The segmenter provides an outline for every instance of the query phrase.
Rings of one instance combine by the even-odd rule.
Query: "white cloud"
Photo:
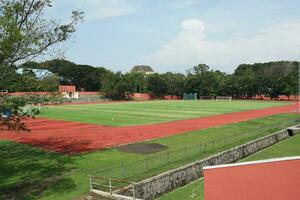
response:
[[[205,34],[205,27],[203,22],[198,19],[189,19],[181,23],[181,30],[176,37],[172,39],[158,50],[150,55],[146,56],[141,60],[145,63],[157,66],[162,66],[166,69],[174,71],[183,71],[187,68],[195,65],[199,63],[205,63],[210,65],[216,69],[220,69],[224,71],[231,72],[236,68],[238,64],[244,63],[265,62],[275,60],[300,60],[300,23],[291,23],[274,26],[269,27],[251,36],[236,38],[226,42],[218,41],[212,41],[208,40]]]

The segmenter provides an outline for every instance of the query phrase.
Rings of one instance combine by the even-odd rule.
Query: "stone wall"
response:
[[[223,152],[217,154],[202,160],[197,161],[179,168],[172,170],[142,181],[136,184],[136,197],[143,199],[153,199],[160,196],[164,193],[166,193],[200,178],[203,176],[203,172],[202,168],[205,166],[209,166],[223,164],[232,163],[237,161],[259,151],[276,143],[292,136],[296,131],[292,131],[292,135],[290,129],[289,132],[285,129],[267,136],[255,140]]]

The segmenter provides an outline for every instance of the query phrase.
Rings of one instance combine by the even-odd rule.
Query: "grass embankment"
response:
[[[286,105],[290,103],[284,102],[260,101],[230,101],[226,100],[212,101],[213,100],[205,101],[184,101],[180,100],[176,101],[157,101],[135,102],[126,102],[102,104],[64,105],[44,107],[40,116],[46,118],[95,124],[111,126],[122,126],[135,125],[160,123],[184,119],[189,119],[220,114],[249,110]]]
[[[244,159],[240,161],[242,162],[259,160],[268,159],[281,157],[294,156],[299,156],[300,154],[300,134],[298,134],[293,137],[283,141],[270,147],[263,150]],[[203,179],[196,181],[184,187],[178,189],[174,191],[159,198],[159,200],[188,200],[192,199],[199,200],[203,200]],[[194,194],[194,198],[190,197]]]
[[[43,151],[43,150],[26,145],[5,141],[0,141],[0,199],[50,199],[61,200],[72,199],[83,195],[88,192],[88,180],[87,175],[101,168],[118,164],[122,162],[129,166],[135,166],[130,163],[140,159],[145,159],[144,155],[121,152],[115,148],[72,156],[67,156]],[[207,156],[229,148],[242,142],[262,136],[281,129],[287,126],[298,123],[300,118],[299,114],[282,114],[254,120],[192,132],[151,141],[157,143],[167,145],[169,151],[173,151],[186,145],[191,146],[196,144],[203,143],[213,140],[217,140],[246,132],[254,128],[276,124],[272,127],[251,132],[251,136],[231,144],[216,146],[213,150],[205,152],[204,154],[194,154],[190,158],[178,160],[168,164],[162,163],[162,165],[152,169],[146,173],[142,172],[137,174],[135,168],[126,168],[127,174],[135,174],[135,176],[128,178],[138,180],[181,165]],[[104,176],[108,176],[105,172],[100,172],[95,175]],[[118,177],[122,179],[127,177]]]

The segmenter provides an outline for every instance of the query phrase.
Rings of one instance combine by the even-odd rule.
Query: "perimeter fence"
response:
[[[145,178],[149,177],[194,161],[199,160],[219,152],[232,148],[236,146],[264,136],[289,126],[294,125],[300,121],[300,119],[295,120],[287,120],[280,123],[275,123],[265,126],[257,127],[249,131],[241,133],[235,133],[230,136],[219,139],[211,140],[203,143],[199,143],[195,145],[187,146],[189,145],[182,144],[182,148],[180,148],[173,150],[165,150],[161,152],[152,154],[145,154],[143,158],[132,162],[124,163],[126,162],[121,162],[118,164],[99,169],[91,173],[92,175],[105,177],[110,178],[124,179],[134,181],[138,181]]]

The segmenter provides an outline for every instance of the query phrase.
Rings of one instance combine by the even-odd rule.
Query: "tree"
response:
[[[0,92],[4,92],[18,91],[19,88],[23,88],[22,79],[21,75],[16,72],[17,67],[15,66],[8,66],[0,65]]]
[[[95,67],[87,65],[79,65],[69,61],[61,59],[55,59],[39,63],[29,62],[22,65],[25,68],[44,69],[48,70],[59,77],[60,77],[60,83],[64,85],[75,85],[77,89],[87,91],[99,91],[101,86],[100,80],[107,71],[105,68],[99,67]]]
[[[183,90],[185,77],[184,75],[179,73],[174,73],[168,72],[166,73],[161,75],[163,79],[167,86],[167,94],[172,96],[178,96],[182,97],[184,91]]]
[[[26,126],[24,122],[24,120],[26,120],[30,118],[32,118],[39,113],[38,109],[34,107],[26,108],[26,106],[32,104],[32,105],[36,105],[41,102],[41,99],[36,96],[28,95],[21,98],[8,95],[7,93],[3,93],[1,94],[0,95],[0,127],[4,127],[12,131],[29,131]]]
[[[75,30],[75,26],[82,18],[82,12],[74,11],[73,10],[71,20],[68,24],[63,24],[54,19],[46,19],[43,15],[44,10],[49,7],[51,7],[51,0],[0,0],[0,74],[4,74],[5,72],[9,72],[8,82],[13,77],[20,77],[16,73],[10,70],[10,68],[14,68],[14,64],[24,62],[46,54],[51,47],[56,47],[54,50],[58,50],[57,49],[57,45],[67,40]],[[12,97],[7,93],[5,94],[1,94],[0,99],[1,104],[0,113],[0,126],[4,126],[12,130],[26,129],[25,125],[21,125],[23,120],[31,117],[36,113],[27,112],[23,114],[23,107],[34,102],[32,102],[33,97],[29,98],[25,97]],[[29,73],[21,76],[27,80],[33,78]],[[9,83],[6,87],[1,86],[3,91],[8,91],[11,87]],[[4,113],[11,113],[8,118]]]
[[[296,94],[299,86],[299,62],[277,61],[276,62],[262,63],[256,63],[251,65],[247,64],[241,64],[235,71],[233,75],[233,79],[235,91],[235,96],[243,96],[252,97],[256,95],[262,95],[268,96],[272,99],[276,99],[280,95],[287,95]]]
[[[133,72],[129,72],[131,73],[126,73],[124,78],[127,83],[129,88],[129,92],[134,93],[144,93],[146,89],[145,86],[145,75],[143,73]]]
[[[167,85],[165,81],[163,79],[160,74],[154,73],[156,74],[151,74],[147,76],[146,81],[146,85],[147,89],[153,96],[157,97],[161,97],[167,94]]]
[[[59,81],[59,77],[56,75],[48,75],[42,78],[42,79],[37,81],[37,86],[36,91],[55,92],[59,89],[58,88],[60,82]]]
[[[82,18],[83,13],[78,11],[73,11],[72,14],[71,21],[66,24],[62,24],[54,19],[47,19],[43,17],[43,13],[46,8],[51,6],[51,0],[0,0],[0,65],[11,65],[17,62],[21,62],[25,60],[30,60],[44,54],[52,47],[68,39],[75,30],[75,26]]]
[[[208,71],[209,71],[210,67],[206,64],[198,64],[198,65],[193,67],[192,69],[188,70],[187,69],[188,73],[199,74],[204,73]]]
[[[235,70],[234,75],[234,80],[236,91],[236,96],[242,97],[241,96],[250,98],[260,93],[259,90],[260,85],[259,84],[259,79],[260,81],[259,75],[254,69],[251,65],[250,65],[242,64],[244,65],[239,65],[237,69]]]
[[[115,100],[126,99],[128,95],[130,89],[128,84],[125,79],[124,75],[120,72],[115,73],[111,72],[107,72],[109,73],[106,73],[101,81],[101,88],[100,92],[107,98],[110,98]]]

